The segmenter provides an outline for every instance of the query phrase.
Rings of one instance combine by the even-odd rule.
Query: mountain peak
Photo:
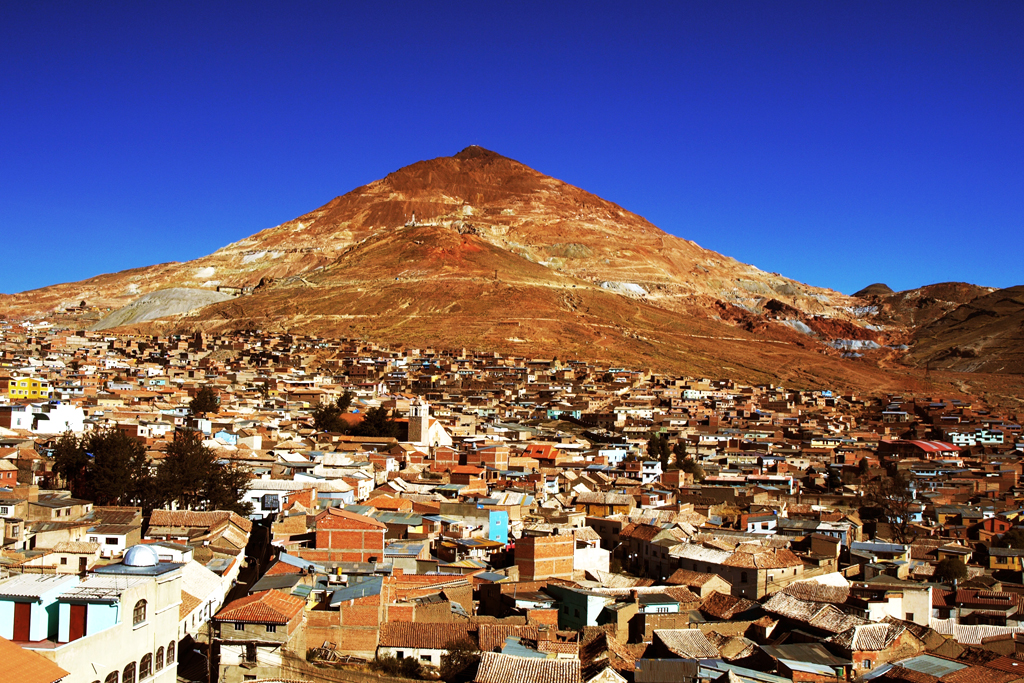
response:
[[[481,159],[493,159],[506,158],[497,153],[476,145],[470,145],[452,157],[459,160]]]

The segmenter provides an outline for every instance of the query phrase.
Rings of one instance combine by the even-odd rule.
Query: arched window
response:
[[[159,647],[156,654],[155,667],[156,671],[162,670],[164,663],[164,647]]]
[[[123,671],[122,678],[122,683],[136,683],[136,665],[133,661],[125,667]]]
[[[118,683],[119,675],[117,671],[113,671],[105,679],[104,683]]]
[[[147,603],[145,599],[137,601],[133,611],[133,625],[138,625],[142,623],[146,620],[146,611]]]
[[[172,640],[167,647],[167,654],[166,661],[169,666],[175,662],[176,643]]]
[[[139,664],[139,679],[142,680],[148,678],[152,675],[152,655],[148,653],[142,657]]]

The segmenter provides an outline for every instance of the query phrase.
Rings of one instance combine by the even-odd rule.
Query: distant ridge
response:
[[[863,298],[877,296],[884,296],[895,292],[887,285],[882,283],[876,283],[871,285],[870,285],[855,293],[853,296]]]

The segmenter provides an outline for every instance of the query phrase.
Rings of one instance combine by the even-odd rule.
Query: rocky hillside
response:
[[[233,329],[243,327],[358,336],[419,345],[469,346],[537,355],[572,355],[716,375],[879,386],[901,383],[892,370],[914,326],[934,321],[937,309],[922,296],[912,302],[876,285],[859,298],[813,287],[753,267],[668,234],[641,217],[585,191],[483,148],[471,147],[454,156],[415,163],[350,192],[299,218],[263,231],[191,262],[161,264],[0,298],[0,307],[9,315],[57,315],[84,300],[107,316],[98,326],[143,324],[168,329]],[[243,289],[245,294],[217,303],[195,291],[214,292],[218,287]],[[165,301],[174,288],[173,307]]]

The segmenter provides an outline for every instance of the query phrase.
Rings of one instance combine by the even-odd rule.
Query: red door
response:
[[[14,608],[13,641],[29,641],[30,635],[31,607],[31,603],[15,602]]]
[[[70,608],[69,641],[74,641],[85,636],[86,632],[87,610],[87,605],[71,604]]]

